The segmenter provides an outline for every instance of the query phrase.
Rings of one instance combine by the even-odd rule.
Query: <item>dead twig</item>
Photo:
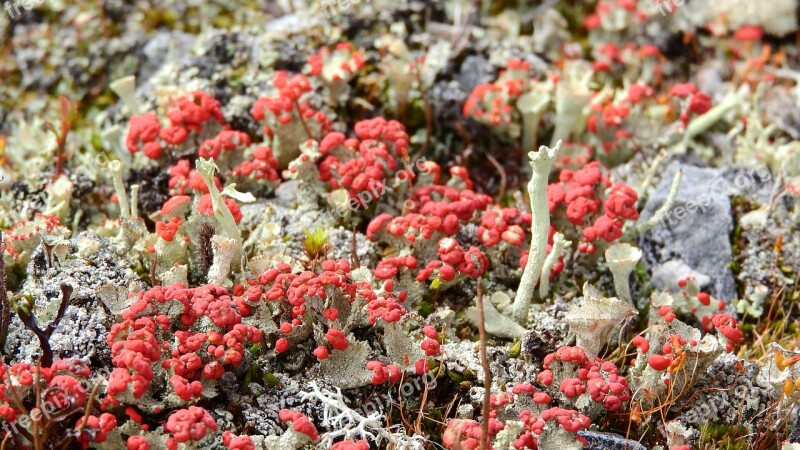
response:
[[[37,320],[33,314],[23,308],[18,308],[17,312],[23,324],[37,336],[42,352],[40,363],[46,367],[51,367],[53,360],[53,353],[49,341],[51,336],[56,329],[58,324],[65,314],[73,289],[72,287],[63,283],[60,287],[62,292],[61,303],[55,318],[43,331],[40,327]]]
[[[0,231],[0,353],[5,354],[5,346],[12,315],[10,303],[8,299],[6,285],[6,279],[3,255],[5,251],[5,244],[2,240],[4,235]]]
[[[500,176],[500,190],[498,196],[501,200],[505,193],[507,185],[507,176],[505,171],[501,164],[489,153],[486,153],[486,157],[495,168]]]
[[[308,139],[313,139],[314,137],[311,132],[310,128],[308,126],[302,113],[301,112],[299,104],[297,100],[295,98],[294,103],[294,107],[297,113],[299,119],[303,128],[307,135]]]
[[[492,376],[487,354],[487,343],[484,319],[483,296],[481,281],[479,278],[477,285],[477,294],[476,298],[477,304],[477,317],[480,345],[480,356],[484,374],[484,393],[481,424],[482,430],[480,446],[480,450],[486,450],[489,446],[490,439],[489,430],[490,401],[492,381]]]
[[[355,226],[352,231],[351,250],[351,263],[353,270],[357,269],[361,266],[359,258],[357,254],[357,238]]]

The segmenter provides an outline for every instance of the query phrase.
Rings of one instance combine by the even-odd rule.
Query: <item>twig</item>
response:
[[[313,139],[313,136],[300,110],[299,104],[297,100],[294,100],[294,107],[296,110],[299,119],[307,135],[308,139]]]
[[[424,409],[427,402],[428,395],[430,391],[429,389],[430,387],[423,374],[424,387],[423,394],[420,400],[420,404],[419,411],[417,419],[415,426],[415,432],[418,434],[423,434],[422,426],[422,420],[424,416]],[[438,379],[443,369],[444,365],[440,363],[437,368],[437,372],[435,376],[434,375],[434,380]]]
[[[477,317],[480,345],[480,356],[484,374],[484,393],[481,425],[482,429],[480,449],[485,450],[489,447],[490,436],[489,435],[489,426],[490,404],[492,380],[492,375],[487,355],[486,344],[487,343],[484,322],[483,295],[480,278],[477,284]]]
[[[36,335],[39,341],[42,352],[41,360],[41,364],[46,367],[51,367],[53,360],[53,353],[49,341],[50,337],[56,329],[58,324],[65,314],[73,288],[65,283],[60,286],[62,293],[61,303],[56,316],[50,324],[43,330],[39,326],[38,321],[32,313],[21,308],[17,311],[20,318],[24,325]]]
[[[158,286],[160,284],[158,278],[157,272],[158,260],[158,254],[156,251],[154,254],[154,259],[152,264],[150,268],[149,274],[152,287]]]
[[[354,270],[361,266],[359,258],[356,251],[357,245],[357,241],[356,230],[354,227],[352,232],[351,249],[351,264]]]
[[[500,190],[498,196],[501,200],[505,194],[507,183],[507,176],[505,171],[500,163],[490,154],[486,152],[486,157],[495,168],[499,174],[500,178]]]
[[[0,231],[0,353],[4,354],[6,341],[11,320],[11,307],[7,296],[6,283],[6,279],[3,255],[5,251],[5,244],[2,240],[4,235]]]

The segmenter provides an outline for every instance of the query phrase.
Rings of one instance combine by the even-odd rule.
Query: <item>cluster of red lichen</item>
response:
[[[635,190],[623,183],[612,184],[607,175],[605,168],[597,161],[586,164],[583,168],[574,171],[565,169],[560,172],[558,181],[548,185],[547,192],[548,207],[551,214],[556,216],[554,220],[558,229],[566,234],[571,235],[558,221],[561,214],[580,231],[583,243],[577,248],[582,252],[595,253],[598,241],[613,242],[622,235],[622,229],[626,221],[638,219],[638,211],[636,207],[638,196]]]
[[[326,135],[319,144],[319,151],[323,154],[318,167],[320,180],[328,184],[331,189],[345,189],[350,193],[350,198],[356,200],[361,207],[366,207],[366,201],[358,195],[365,192],[370,192],[369,200],[377,200],[386,191],[388,180],[398,169],[400,158],[408,159],[409,138],[402,124],[393,120],[388,121],[381,117],[357,122],[354,128],[356,138],[348,138],[341,132],[332,132]],[[407,176],[413,177],[413,173]]]
[[[572,434],[588,428],[591,423],[590,417],[574,409],[563,407],[576,404],[577,398],[585,394],[605,411],[612,412],[619,410],[631,397],[626,379],[618,374],[618,370],[613,363],[589,357],[579,347],[563,347],[545,357],[543,369],[535,379],[538,388],[529,382],[514,385],[509,391],[490,394],[490,408],[489,425],[489,434],[493,437],[506,426],[496,417],[514,410],[515,418],[524,424],[524,428],[512,443],[515,449],[536,449],[540,438],[547,427],[559,427]],[[480,447],[481,425],[476,420],[454,419],[449,422],[443,437],[444,446],[449,449],[476,449]],[[559,380],[554,380],[554,373],[561,374],[574,373],[575,377],[565,377]],[[547,392],[555,390],[557,398]]]
[[[530,67],[529,63],[519,59],[512,59],[508,61],[507,68],[500,73],[497,80],[492,83],[481,84],[475,87],[463,105],[463,115],[495,127],[507,126],[515,120],[514,112],[516,100],[523,94],[528,82]]]
[[[110,404],[135,403],[148,392],[154,379],[160,373],[169,380],[168,393],[173,393],[185,403],[199,399],[206,383],[219,379],[225,371],[224,366],[236,367],[244,360],[246,343],[260,343],[264,336],[259,329],[242,323],[242,317],[248,313],[249,306],[242,296],[232,295],[220,286],[208,285],[197,288],[187,288],[179,283],[166,287],[157,286],[139,294],[129,309],[122,313],[122,321],[112,326],[108,339],[112,352],[112,363],[116,367],[109,377],[106,402]],[[201,322],[208,331],[194,331]]]
[[[387,288],[377,294],[368,283],[352,281],[349,263],[343,260],[328,260],[321,263],[319,272],[293,272],[289,265],[280,263],[250,281],[247,286],[236,285],[231,292],[219,286],[209,285],[189,289],[179,283],[166,287],[157,286],[141,293],[122,315],[122,321],[113,326],[108,337],[116,369],[110,375],[104,407],[110,408],[119,405],[135,405],[146,396],[153,401],[172,393],[183,402],[192,403],[199,400],[204,389],[224,375],[226,368],[235,369],[246,357],[246,345],[260,343],[264,338],[262,330],[242,322],[262,305],[286,310],[290,316],[279,327],[279,336],[272,345],[277,354],[289,351],[293,344],[310,337],[299,329],[312,325],[309,320],[325,326],[325,339],[312,352],[317,359],[326,359],[332,351],[346,350],[350,343],[338,320],[340,313],[350,314],[350,306],[365,308],[372,324],[379,319],[389,322],[397,321],[405,311]],[[172,434],[171,442],[198,441],[210,429],[216,430],[216,425],[203,414],[202,408],[191,406],[174,412],[165,428]],[[170,380],[165,392],[152,392],[156,377]],[[384,371],[376,360],[366,366],[380,377]],[[390,379],[396,383],[401,372],[392,365]],[[133,436],[133,441],[139,446],[145,442],[141,436]],[[306,423],[301,418],[286,419],[294,424]],[[425,343],[429,356],[434,347]],[[185,430],[199,428],[195,435]],[[382,378],[374,378],[373,383],[384,382]],[[244,441],[231,438],[232,443]]]
[[[107,440],[109,432],[116,428],[117,422],[115,415],[103,412],[98,415],[84,413],[91,400],[89,390],[93,387],[90,367],[80,360],[62,359],[56,361],[49,367],[39,367],[24,363],[17,363],[10,366],[0,363],[0,417],[16,430],[26,430],[27,436],[34,436],[38,439],[62,439],[48,433],[55,433],[55,428],[67,427],[67,435],[82,448],[89,448],[90,443],[102,443]],[[35,429],[31,429],[33,421],[38,425]]]

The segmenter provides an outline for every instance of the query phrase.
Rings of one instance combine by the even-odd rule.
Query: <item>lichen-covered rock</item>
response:
[[[51,338],[52,349],[58,355],[64,358],[80,357],[96,363],[107,362],[110,354],[106,336],[113,322],[112,314],[122,308],[129,293],[145,286],[130,268],[120,264],[120,260],[110,248],[107,241],[88,232],[83,232],[67,243],[60,257],[52,253],[48,257],[46,249],[41,245],[36,248],[28,268],[29,275],[21,289],[22,294],[32,298],[33,313],[43,327],[52,321],[61,297],[60,285],[65,284],[74,289],[64,318],[59,323]],[[21,330],[22,324],[15,318],[11,328],[19,333],[7,341],[7,347],[15,344],[21,346],[10,351],[17,354],[22,360],[38,353],[37,340],[22,336],[32,336],[29,332]]]
[[[642,236],[640,244],[646,264],[656,271],[659,265],[674,259],[680,259],[693,270],[712,276],[710,291],[715,297],[724,299],[729,302],[737,297],[733,275],[729,267],[733,254],[729,235],[734,230],[730,202],[727,192],[726,181],[718,169],[702,168],[673,163],[665,171],[661,182],[648,199],[640,218],[647,220],[665,202],[673,174],[678,170],[683,171],[682,180],[675,204],[661,223]]]
[[[741,361],[733,355],[727,353],[719,356],[707,370],[706,369],[693,387],[699,393],[687,402],[675,406],[675,410],[680,411],[678,418],[685,426],[698,427],[710,421],[730,425],[749,423],[772,402],[774,393],[769,386],[759,385],[758,374],[761,370],[757,364]]]

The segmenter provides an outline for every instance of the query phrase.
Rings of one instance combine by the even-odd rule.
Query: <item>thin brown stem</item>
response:
[[[3,237],[2,232],[0,232],[0,354],[5,354],[5,346],[12,315],[12,311],[10,305],[7,295],[5,270],[3,254],[5,250],[5,243],[2,241]]]
[[[60,286],[62,294],[61,302],[55,318],[45,329],[41,329],[35,316],[29,311],[24,308],[19,308],[17,313],[21,321],[27,329],[33,332],[39,341],[42,354],[40,362],[46,367],[50,367],[53,362],[53,352],[49,343],[49,339],[56,329],[58,324],[65,315],[73,289],[70,285],[63,284]]]
[[[157,286],[160,284],[158,278],[157,270],[158,262],[158,254],[159,253],[155,252],[153,262],[150,269],[149,275],[152,286]]]
[[[41,414],[41,380],[42,357],[40,357],[37,363],[35,378],[35,402],[36,410]],[[34,450],[43,450],[42,434],[41,425],[41,416],[40,414],[39,420],[32,420],[32,432],[34,439]]]
[[[507,176],[505,171],[500,163],[490,153],[486,153],[486,157],[495,168],[498,172],[500,177],[500,189],[498,197],[502,199],[505,194],[506,189],[507,185]]]
[[[300,109],[299,104],[297,100],[294,100],[294,107],[296,111],[300,121],[307,135],[308,139],[313,139],[312,133],[311,132],[304,118]]]
[[[351,248],[351,264],[354,270],[361,266],[359,258],[357,252],[357,238],[355,226],[352,231]]]
[[[415,426],[415,432],[421,435],[423,432],[421,425],[424,414],[424,409],[427,402],[429,391],[429,385],[424,377],[423,379],[424,383],[425,387],[424,386],[423,394],[420,400],[420,406],[417,420]],[[437,372],[434,379],[438,379],[444,366],[444,365],[440,363],[437,368]]]
[[[487,342],[484,318],[483,299],[481,281],[479,278],[477,286],[477,294],[476,298],[477,304],[477,317],[480,345],[480,356],[484,374],[484,393],[482,413],[482,421],[481,425],[482,429],[480,448],[482,450],[486,450],[489,446],[490,439],[489,432],[490,401],[492,381],[492,375],[487,355]]]

